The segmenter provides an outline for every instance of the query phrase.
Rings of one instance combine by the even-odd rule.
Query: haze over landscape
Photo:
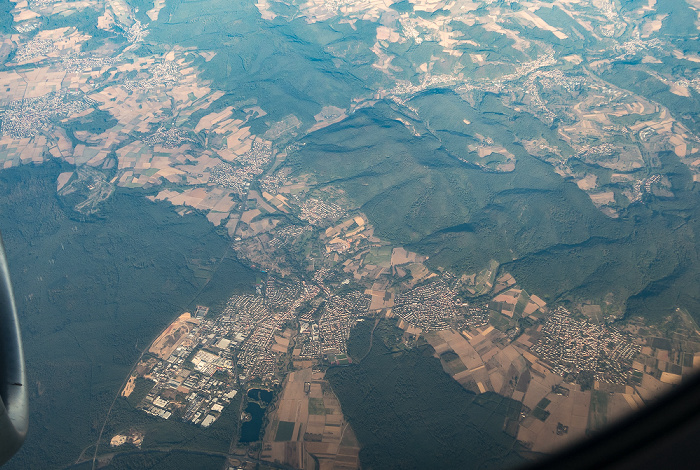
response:
[[[293,0],[224,1],[220,0],[26,0],[0,2],[0,225],[10,264],[26,351],[31,409],[30,437],[7,468],[509,468],[596,433],[676,385],[700,366],[700,188],[700,3],[696,0],[593,1]]]

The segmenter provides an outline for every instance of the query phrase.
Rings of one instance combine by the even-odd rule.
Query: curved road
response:
[[[374,332],[381,318],[379,317],[375,319],[375,322],[370,334],[370,336],[369,347],[367,351],[358,361],[358,363],[359,363],[367,357],[371,351],[373,343],[373,338]]]

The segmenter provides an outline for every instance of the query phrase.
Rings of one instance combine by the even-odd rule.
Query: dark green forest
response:
[[[112,459],[108,465],[102,468],[106,470],[189,470],[193,469],[204,470],[220,470],[224,465],[226,458],[222,456],[213,455],[202,452],[196,452],[174,451],[170,452],[156,451],[148,451],[144,452],[135,452],[118,455]],[[88,465],[86,464],[75,467],[75,470],[91,470],[91,461]]]
[[[82,218],[56,196],[56,177],[63,168],[51,162],[42,166],[5,170],[0,175],[0,227],[8,256],[21,324],[28,372],[30,404],[30,428],[27,442],[7,468],[59,468],[74,462],[83,450],[95,442],[109,407],[138,355],[172,319],[195,304],[201,291],[208,304],[222,303],[231,293],[252,291],[256,274],[233,259],[226,242],[201,215],[178,216],[167,204],[150,202],[141,195],[117,191],[102,207],[102,217]],[[164,440],[155,433],[146,440]],[[208,447],[220,449],[221,445],[214,443]],[[222,258],[224,266],[218,279]]]
[[[467,391],[443,371],[438,359],[432,356],[434,350],[427,344],[392,354],[392,347],[401,332],[394,326],[381,323],[375,334],[371,351],[360,363],[328,369],[326,376],[343,406],[343,411],[362,446],[360,458],[364,468],[381,469],[416,469],[435,468],[435,462],[440,462],[440,468],[509,468],[523,461],[516,452],[516,440],[503,431],[506,418],[518,416],[521,403],[489,393],[479,397]],[[367,352],[372,322],[362,322],[353,328],[347,350],[354,357],[361,357]],[[498,402],[494,406],[486,395],[494,395]]]
[[[408,119],[389,106],[377,105],[372,110],[360,111],[344,122],[308,136],[306,146],[288,159],[297,173],[314,173],[319,187],[330,185],[342,187],[370,218],[379,236],[428,256],[432,268],[445,267],[457,273],[478,273],[494,258],[528,290],[550,301],[599,300],[610,314],[633,313],[656,320],[679,305],[700,316],[700,295],[695,287],[700,278],[696,241],[700,231],[700,195],[689,171],[671,152],[658,155],[659,166],[653,171],[670,178],[674,198],[664,198],[646,194],[643,204],[629,205],[616,220],[603,215],[573,182],[562,179],[551,166],[529,155],[516,143],[504,145],[518,158],[515,171],[508,173],[489,172],[456,158],[456,149],[473,139],[466,133],[443,138],[446,118],[439,118],[438,109],[451,110],[447,115],[467,116],[474,134],[489,128],[508,142],[548,135],[553,131],[535,119],[522,118],[492,98],[485,97],[478,110],[455,98],[452,92],[432,92],[429,101],[414,100],[436,116],[430,132],[415,137],[397,118]]]

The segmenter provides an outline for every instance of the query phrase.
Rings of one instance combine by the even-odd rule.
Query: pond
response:
[[[253,442],[259,440],[264,413],[264,409],[257,404],[252,402],[249,402],[244,412],[249,415],[250,419],[242,424],[241,430],[240,443],[246,443]]]
[[[261,401],[267,404],[271,402],[273,395],[274,394],[270,391],[262,389],[250,389],[248,392],[248,397],[250,400]]]

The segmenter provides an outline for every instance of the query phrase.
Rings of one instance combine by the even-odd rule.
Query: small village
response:
[[[443,330],[451,327],[451,320],[457,316],[457,309],[454,300],[456,294],[442,279],[425,285],[416,287],[407,292],[396,296],[393,313],[401,318],[406,322],[415,326],[426,332],[433,330]]]
[[[552,371],[564,377],[584,371],[593,371],[595,380],[602,383],[626,384],[630,379],[632,361],[641,349],[639,345],[634,343],[630,334],[624,334],[615,328],[590,323],[589,321],[573,319],[570,312],[561,306],[550,312],[538,334],[539,338],[530,351],[552,366]]]

